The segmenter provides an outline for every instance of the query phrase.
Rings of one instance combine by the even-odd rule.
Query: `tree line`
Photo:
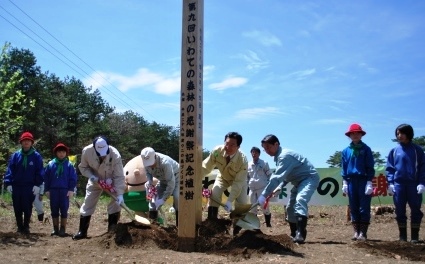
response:
[[[0,62],[0,174],[4,175],[9,156],[19,148],[18,141],[20,134],[24,131],[29,131],[34,135],[36,148],[46,161],[52,158],[52,149],[60,141],[70,147],[71,155],[80,154],[82,149],[92,142],[93,138],[98,135],[106,136],[110,140],[110,144],[119,150],[124,163],[140,153],[141,149],[146,146],[151,146],[157,151],[168,155],[178,161],[179,148],[178,150],[179,129],[175,127],[148,121],[138,114],[130,110],[123,113],[117,113],[114,107],[110,105],[102,98],[99,90],[87,87],[79,80],[73,77],[67,77],[62,80],[52,73],[42,71],[34,55],[30,50],[11,47],[10,42],[3,45]]]

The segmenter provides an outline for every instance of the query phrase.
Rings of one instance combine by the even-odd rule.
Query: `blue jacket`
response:
[[[21,149],[12,154],[9,160],[7,170],[4,178],[4,182],[5,186],[38,186],[42,185],[44,178],[44,174],[43,161],[41,155],[32,147],[33,153],[26,156],[26,166],[24,166],[25,156]]]
[[[374,159],[373,154],[370,147],[365,144],[365,143],[361,141],[358,143],[363,145],[359,151],[358,156],[354,156],[353,149],[349,147],[345,148],[342,152],[341,163],[341,175],[344,180],[348,180],[352,178],[363,178],[368,181],[372,181],[375,175],[374,164]]]
[[[77,182],[77,177],[75,169],[71,163],[67,160],[63,160],[63,171],[60,175],[57,173],[58,169],[58,165],[55,161],[54,159],[46,166],[45,173],[45,193],[53,189],[66,189],[69,191],[73,191],[76,186]]]
[[[396,147],[391,150],[388,156],[387,161],[386,172],[387,176],[387,180],[389,184],[409,184],[416,185],[421,184],[425,185],[425,159],[424,150],[420,146],[413,143],[406,144],[400,144]]]

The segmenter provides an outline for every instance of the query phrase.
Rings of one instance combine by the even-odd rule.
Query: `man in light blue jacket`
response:
[[[308,216],[308,203],[318,186],[320,179],[316,170],[312,164],[303,156],[291,150],[282,148],[278,139],[275,135],[269,134],[261,142],[262,146],[267,154],[274,157],[276,164],[276,170],[271,176],[270,181],[262,193],[258,200],[259,204],[263,207],[266,201],[267,197],[271,196],[276,188],[282,183],[289,182],[294,186],[291,190],[289,201],[287,206],[288,222],[290,223],[291,233],[294,242],[299,243],[304,243],[307,233],[306,229]]]

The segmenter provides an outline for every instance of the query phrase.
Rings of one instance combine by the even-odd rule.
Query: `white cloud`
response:
[[[279,109],[275,107],[265,107],[263,108],[253,108],[243,109],[236,112],[236,118],[241,119],[251,119],[258,118],[266,116],[276,115],[283,114],[283,112],[279,111]]]
[[[241,77],[230,77],[226,79],[219,83],[213,83],[209,85],[209,88],[214,90],[221,91],[231,88],[236,88],[241,86],[247,83],[248,81],[248,79]]]
[[[148,88],[152,88],[152,85],[155,93],[169,95],[180,91],[181,82],[180,76],[176,73],[171,75],[173,77],[166,77],[160,74],[152,72],[148,69],[144,68],[140,68],[133,76],[126,76],[119,74],[115,73],[103,72],[98,72],[94,73],[88,78],[83,81],[86,86],[91,86],[95,89],[100,89],[106,86],[113,86],[124,92],[133,89],[142,88],[140,87]]]
[[[300,71],[293,72],[288,74],[289,75],[284,76],[284,78],[294,78],[298,80],[305,79],[307,76],[312,75],[316,73],[316,69],[314,67],[313,69],[309,69]]]
[[[241,54],[240,57],[248,63],[247,68],[250,70],[254,70],[267,68],[269,64],[269,62],[261,59],[260,58],[257,53],[253,52],[255,51],[248,50],[246,54]]]
[[[282,44],[278,37],[277,37],[274,35],[267,32],[254,30],[255,31],[245,32],[242,34],[245,38],[246,37],[254,39],[259,42],[263,45],[267,47],[272,46],[282,46]]]

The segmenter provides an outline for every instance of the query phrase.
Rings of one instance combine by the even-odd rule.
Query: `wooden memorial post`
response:
[[[202,201],[201,197],[202,191],[202,158],[203,144],[202,140],[203,126],[202,122],[203,118],[203,10],[203,0],[183,0],[182,23],[182,42],[181,67],[180,130],[179,153],[180,175],[179,217],[178,236],[178,251],[193,252],[195,248],[196,232],[196,225],[201,223],[202,219]]]

